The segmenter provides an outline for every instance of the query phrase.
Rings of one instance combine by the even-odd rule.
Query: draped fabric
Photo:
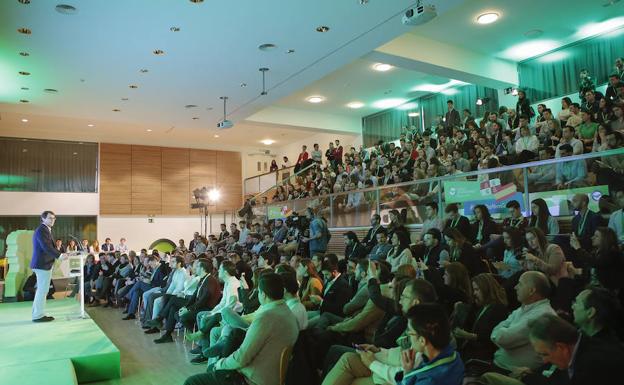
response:
[[[447,111],[447,100],[453,100],[456,109],[462,114],[462,109],[469,109],[475,118],[480,117],[481,112],[498,110],[498,92],[494,89],[473,85],[467,85],[457,89],[457,93],[449,96],[443,93],[433,94],[411,100],[405,104],[415,103],[418,107],[411,109],[403,109],[397,108],[389,109],[364,117],[362,121],[363,142],[366,147],[374,146],[380,139],[385,142],[395,140],[400,136],[402,127],[414,127],[422,132],[422,118],[424,118],[425,127],[431,127],[437,115],[444,115]],[[488,102],[481,106],[475,105],[477,98],[489,98]],[[424,116],[408,117],[409,112],[419,112]]]
[[[363,135],[363,142],[365,147],[370,147],[374,145],[380,140],[386,142],[398,139],[400,135],[402,127],[409,128],[413,126],[419,130],[421,129],[421,121],[420,116],[413,117],[409,117],[407,113],[414,112],[420,112],[419,107],[411,110],[389,109],[367,116],[362,119]]]
[[[97,187],[98,143],[65,142],[10,138],[0,138],[0,191],[62,192],[97,192]]]
[[[497,90],[485,87],[473,85],[467,85],[458,89],[457,93],[452,95],[438,94],[434,94],[421,98],[420,102],[422,106],[425,124],[425,127],[431,127],[434,123],[436,116],[440,115],[444,116],[448,110],[447,105],[447,100],[452,100],[455,108],[463,119],[463,110],[466,109],[470,110],[474,118],[479,118],[487,111],[498,111],[498,94]],[[490,99],[480,106],[476,106],[476,101],[480,98],[485,98]]]
[[[97,217],[93,216],[58,216],[53,229],[53,235],[55,239],[62,239],[64,245],[67,245],[70,239],[69,234],[73,235],[80,239],[87,239],[91,242],[97,238]],[[0,216],[0,256],[4,256],[6,251],[6,238],[12,232],[18,230],[35,230],[40,223],[40,218],[37,216]]]
[[[547,54],[536,57],[519,63],[518,66],[520,87],[524,89],[528,98],[533,103],[560,96],[579,92],[579,74],[582,69],[589,69],[591,78],[596,86],[607,82],[609,75],[615,71],[614,63],[616,58],[623,56],[624,38],[624,28],[616,31],[572,44]]]

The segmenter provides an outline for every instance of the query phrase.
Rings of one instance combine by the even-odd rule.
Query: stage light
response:
[[[208,193],[208,197],[209,201],[214,202],[218,201],[220,197],[220,192],[216,189],[212,188]]]

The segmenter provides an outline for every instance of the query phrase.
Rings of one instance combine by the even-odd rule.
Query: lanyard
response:
[[[485,312],[489,309],[490,305],[487,305],[481,310],[475,320],[474,324],[476,325],[476,324]]]
[[[457,218],[453,220],[452,219],[450,227],[453,228],[455,228],[456,227],[458,223],[460,218]]]
[[[483,237],[482,233],[483,227],[483,222],[481,221],[480,220],[478,228],[478,232],[476,238],[477,241],[481,241]]]
[[[405,379],[415,375],[432,369],[436,367],[450,363],[456,360],[457,356],[457,355],[456,351],[455,353],[454,351],[452,355],[439,360],[430,365],[426,365],[418,369],[412,371],[405,375],[403,379],[405,380]]]
[[[515,228],[519,226],[519,225],[522,221],[522,218],[517,220],[516,220],[512,218],[510,220],[510,225]]]
[[[584,214],[581,222],[579,226],[577,235],[580,236],[582,235],[585,227],[587,216],[589,212],[589,210],[588,208],[585,214]]]

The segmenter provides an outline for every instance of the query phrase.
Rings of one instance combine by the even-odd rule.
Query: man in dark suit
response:
[[[193,295],[189,298],[184,298],[174,297],[168,303],[157,318],[145,324],[152,326],[158,326],[163,319],[165,320],[165,333],[153,342],[160,344],[160,343],[173,342],[172,334],[174,330],[177,317],[187,328],[191,329],[198,312],[206,310],[211,310],[221,300],[221,289],[218,281],[209,273],[212,269],[211,262],[206,259],[201,259],[196,262],[199,277],[201,277],[197,288]]]
[[[381,231],[384,230],[381,224],[381,218],[379,214],[375,214],[370,218],[371,227],[368,231],[365,237],[362,241],[362,243],[366,248],[369,253],[377,243],[377,239],[376,235]]]
[[[460,113],[454,108],[454,104],[452,100],[448,100],[447,103],[448,111],[445,115],[444,127],[449,134],[451,131],[452,127],[460,127],[461,123]]]
[[[323,296],[322,301],[319,297],[315,299],[320,302],[320,314],[327,312],[343,317],[343,307],[350,299],[352,292],[347,280],[338,270],[338,263],[330,258],[326,258],[322,263],[321,271],[325,279]]]
[[[446,206],[445,211],[447,215],[447,220],[445,224],[444,228],[456,228],[471,242],[469,243],[474,243],[474,237],[470,223],[467,217],[460,215],[458,209],[459,211],[457,204],[453,203]]]
[[[51,270],[55,260],[66,255],[56,249],[51,229],[54,225],[56,218],[55,214],[51,211],[44,211],[41,215],[41,223],[35,231],[33,235],[33,254],[30,266],[37,278],[37,285],[32,308],[32,318],[33,322],[48,322],[54,320],[54,317],[44,315],[47,294],[49,289],[52,271]]]
[[[588,206],[589,204],[589,197],[585,194],[575,194],[572,199],[572,204],[577,213],[573,218],[571,224],[572,228],[572,232],[578,239],[582,248],[589,252],[592,252],[592,245],[591,238],[594,234],[601,221],[600,215],[590,210]]]

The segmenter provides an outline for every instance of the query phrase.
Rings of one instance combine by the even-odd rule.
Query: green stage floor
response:
[[[121,378],[120,351],[91,319],[78,319],[79,303],[74,299],[56,299],[47,301],[46,313],[55,317],[55,321],[46,323],[32,323],[31,318],[31,310],[32,302],[0,303],[0,374],[0,385],[27,385],[31,384],[64,385]]]

